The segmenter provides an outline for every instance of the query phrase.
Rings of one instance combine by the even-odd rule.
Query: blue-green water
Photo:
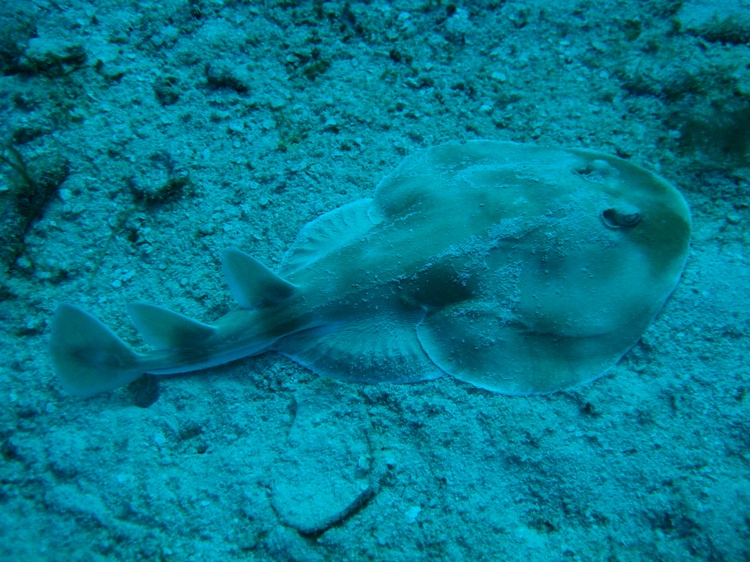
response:
[[[710,2],[351,2],[168,2],[22,3],[0,7],[0,108],[3,124],[0,199],[2,237],[0,407],[0,558],[10,560],[728,560],[746,560],[750,553],[748,301],[750,73],[747,67],[750,26],[743,0],[722,2],[718,13]],[[72,302],[95,314],[130,344],[145,350],[125,313],[128,301],[151,301],[208,322],[235,306],[221,276],[220,251],[236,246],[274,268],[304,225],[327,211],[372,194],[374,186],[408,154],[444,142],[479,138],[602,150],[657,172],[679,188],[692,208],[692,247],[680,285],[637,345],[607,375],[595,382],[548,396],[515,397],[489,393],[448,377],[409,385],[337,383],[319,377],[279,355],[264,355],[191,375],[142,380],[126,388],[87,399],[72,398],[59,387],[48,354],[49,323],[59,302]]]

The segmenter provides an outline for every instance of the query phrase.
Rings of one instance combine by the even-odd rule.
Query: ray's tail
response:
[[[253,332],[249,327],[247,311],[261,309],[284,302],[298,291],[298,287],[277,275],[252,257],[238,250],[230,249],[223,252],[222,267],[231,292],[240,306],[239,311],[230,313],[217,321],[219,325],[209,325],[156,305],[136,302],[128,304],[128,312],[137,330],[155,350],[142,354],[137,353],[97,319],[77,307],[67,304],[60,305],[52,321],[50,347],[51,358],[63,389],[74,395],[86,397],[118,388],[132,382],[145,372],[162,375],[198,370],[264,351],[280,336],[257,335],[257,339],[252,339]]]
[[[91,315],[76,307],[68,304],[62,304],[58,308],[52,321],[50,347],[51,357],[60,382],[64,389],[74,395],[85,397],[112,390],[130,383],[143,373],[138,354],[103,324]]]

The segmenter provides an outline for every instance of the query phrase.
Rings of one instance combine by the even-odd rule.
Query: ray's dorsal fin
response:
[[[159,349],[170,349],[188,346],[203,341],[215,332],[216,328],[156,305],[138,302],[128,304],[128,312],[136,328],[148,343]]]
[[[222,267],[231,293],[241,308],[250,309],[261,308],[278,303],[288,298],[297,290],[297,286],[287,281],[247,254],[235,249],[228,249],[223,252]]]

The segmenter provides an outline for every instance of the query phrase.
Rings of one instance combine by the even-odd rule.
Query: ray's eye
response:
[[[620,209],[610,208],[603,211],[601,215],[601,219],[605,226],[611,229],[615,229],[632,227],[638,224],[641,220],[641,214],[635,209]]]

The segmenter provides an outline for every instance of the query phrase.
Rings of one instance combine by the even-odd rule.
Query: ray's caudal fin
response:
[[[131,382],[142,374],[138,355],[116,335],[94,317],[72,305],[61,304],[52,320],[50,348],[52,360],[60,382],[64,389],[74,395],[86,397],[118,388]]]

